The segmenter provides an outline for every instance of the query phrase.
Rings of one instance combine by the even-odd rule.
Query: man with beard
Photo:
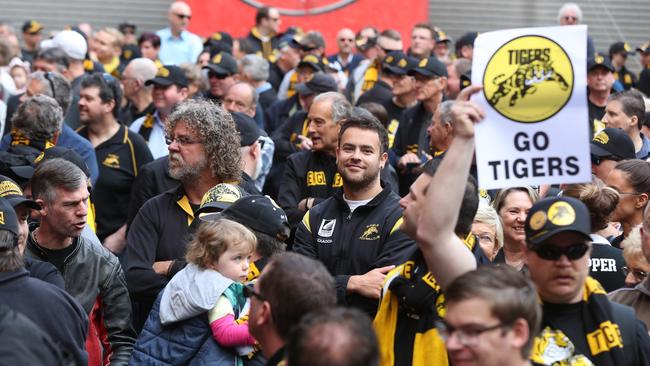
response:
[[[387,186],[382,186],[380,172],[387,163],[388,137],[385,129],[375,118],[363,115],[354,115],[341,124],[336,152],[337,164],[343,183],[343,190],[338,190],[334,195],[309,210],[298,227],[294,244],[294,251],[322,261],[335,278],[338,304],[357,307],[374,318],[385,275],[397,265],[404,262],[416,251],[415,243],[400,230],[402,210],[399,206],[399,197]]]
[[[147,201],[138,212],[129,228],[124,259],[128,286],[134,303],[134,326],[140,330],[158,293],[167,283],[170,278],[185,266],[184,257],[190,226],[200,205],[203,195],[211,188],[220,183],[229,183],[238,182],[241,176],[240,139],[231,114],[220,106],[205,100],[188,100],[178,106],[167,120],[166,131],[169,154],[169,173],[171,177],[180,181],[180,185]]]

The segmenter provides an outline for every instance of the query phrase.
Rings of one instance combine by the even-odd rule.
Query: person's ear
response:
[[[33,211],[37,211],[41,217],[43,217],[47,215],[47,206],[46,206],[44,201],[40,198],[34,200],[41,208],[39,210],[35,210]]]
[[[523,348],[528,341],[531,336],[531,331],[529,326],[526,320],[522,318],[517,318],[511,328],[512,335],[511,342],[512,348],[519,349]]]
[[[648,194],[646,193],[642,193],[637,196],[638,197],[635,203],[635,208],[640,209],[644,208],[648,202]]]

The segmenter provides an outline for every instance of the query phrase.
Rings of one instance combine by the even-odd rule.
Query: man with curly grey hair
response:
[[[139,211],[129,228],[124,259],[128,286],[134,303],[134,326],[140,330],[158,293],[173,275],[185,266],[184,257],[190,225],[205,193],[217,184],[238,182],[241,176],[240,139],[231,114],[215,103],[204,100],[188,100],[178,105],[167,121],[166,132],[169,154],[169,174],[181,183],[177,188],[163,193],[147,201]]]

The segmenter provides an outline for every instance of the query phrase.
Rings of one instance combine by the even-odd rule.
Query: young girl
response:
[[[130,364],[136,365],[149,364],[158,364],[165,361],[171,364],[202,364],[201,361],[217,365],[243,365],[242,356],[250,352],[256,340],[248,333],[247,323],[237,321],[246,302],[243,293],[243,284],[248,272],[250,257],[256,247],[256,239],[253,233],[241,224],[225,219],[201,223],[188,246],[186,256],[187,266],[173,277],[159,296],[136,343]],[[233,352],[235,347],[238,352]]]

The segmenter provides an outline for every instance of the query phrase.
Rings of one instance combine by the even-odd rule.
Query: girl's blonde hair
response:
[[[206,268],[211,264],[217,262],[220,256],[230,248],[242,246],[245,249],[253,252],[257,244],[256,236],[247,228],[241,224],[227,219],[220,219],[215,221],[205,221],[199,225],[188,246],[186,256],[186,261],[198,265],[199,267]]]

